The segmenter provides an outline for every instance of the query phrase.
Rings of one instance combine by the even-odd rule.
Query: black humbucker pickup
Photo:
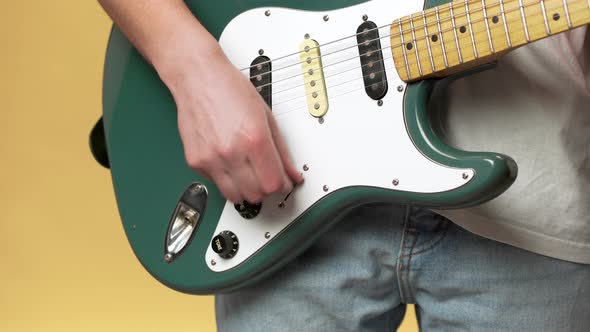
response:
[[[268,106],[272,108],[272,66],[271,61],[268,57],[264,56],[259,56],[251,63],[250,72],[250,80]]]
[[[364,83],[366,92],[369,97],[375,100],[380,100],[387,94],[388,87],[381,47],[379,31],[377,25],[371,21],[366,21],[357,28],[357,41],[362,69]]]

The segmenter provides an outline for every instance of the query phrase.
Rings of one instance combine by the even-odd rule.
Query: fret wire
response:
[[[435,7],[435,10],[437,22],[437,26],[439,35],[441,42],[441,46],[443,54],[444,64],[445,64],[445,68],[447,68],[449,67],[446,53],[444,42],[444,38],[443,36],[441,27],[439,14],[438,7]]]
[[[488,20],[487,12],[486,7],[485,0],[480,0],[482,1],[482,5],[484,16],[484,20],[486,28],[489,43],[491,54],[495,53],[490,30]]]
[[[429,56],[432,72],[433,72],[437,71],[435,69],[430,42],[430,38],[429,34],[428,29],[426,18],[424,11],[422,11],[422,19],[424,27],[425,33],[425,37],[426,39]]]
[[[509,10],[507,13],[513,13],[519,14],[519,9],[521,8],[517,5]],[[537,1],[526,2],[525,8],[528,7],[533,7],[537,5]],[[561,4],[557,6],[551,7],[547,7],[547,9],[551,11],[551,10],[561,8]],[[485,31],[482,29],[473,31],[477,34],[478,33],[482,33]],[[443,32],[450,32],[452,28],[441,30]],[[581,2],[585,2],[585,0],[574,0],[575,3]],[[540,14],[535,13],[528,16],[532,17]],[[465,37],[458,36],[461,38],[470,38],[466,36],[463,36]],[[481,22],[481,18],[480,20],[472,21],[475,22]],[[399,45],[395,45],[394,47],[399,47]],[[449,50],[450,53],[453,50]],[[445,21],[443,17],[443,22]],[[444,52],[442,55],[444,56]],[[436,55],[435,58],[437,57]]]
[[[537,4],[535,3],[528,3],[527,6],[534,6]],[[547,7],[551,10],[556,9],[558,9],[559,5],[558,7]],[[476,30],[476,33],[482,33],[483,29],[479,30]],[[386,47],[379,50],[384,50],[389,48],[392,46],[388,46]],[[574,0],[574,2],[582,2],[585,0]],[[387,57],[383,59],[385,60],[388,59],[392,59],[392,57]],[[336,73],[332,75],[331,76],[339,75],[341,73]],[[398,47],[399,45],[394,44],[393,47]],[[390,68],[396,70],[396,66]],[[510,12],[519,10],[517,9],[513,10],[510,11]],[[473,21],[475,22],[479,22],[482,20],[476,20],[478,21]],[[447,29],[443,31],[450,31],[450,29]],[[353,70],[357,68],[353,68],[349,70]],[[531,16],[533,16],[538,14],[534,14]],[[386,71],[382,71],[380,72],[384,72]],[[394,23],[390,24],[393,25]],[[359,67],[362,68],[363,66]],[[443,55],[444,57],[444,52]],[[296,88],[298,87],[293,87]],[[284,113],[279,113],[282,114]]]
[[[468,5],[468,0],[464,0],[464,3],[466,12],[466,16],[470,32],[470,35],[472,43],[474,53],[474,57],[477,59],[478,58],[478,54],[476,44],[474,38],[473,30],[470,18],[469,6]]]
[[[569,11],[567,3],[567,0],[562,0],[563,2],[564,10],[566,15],[567,25],[568,23],[568,28],[571,29],[572,27],[571,19],[570,18]]]
[[[449,4],[451,18],[455,41],[457,48],[458,55],[460,63],[463,63],[463,61],[458,39],[456,27],[455,19],[453,11],[453,4],[451,1]]]
[[[509,13],[514,12],[518,13],[520,7],[518,6],[513,7],[515,8],[509,8],[511,9],[507,12]],[[536,0],[533,4],[533,2],[528,2],[526,7],[532,7],[537,5]],[[547,7],[548,10],[552,10],[554,9],[561,8],[561,5],[560,5],[556,7]],[[483,33],[484,31],[482,28],[481,30],[477,30],[474,32],[479,33]],[[573,0],[577,3],[578,2],[584,2],[584,0]],[[442,30],[445,32],[449,32],[451,31],[450,27],[449,29]],[[541,15],[539,14],[533,14],[529,16]],[[462,37],[459,38],[470,38],[466,36]],[[475,22],[479,22],[482,20],[476,20],[478,21],[473,21]],[[450,53],[453,50],[449,50]]]
[[[503,0],[499,0],[499,1],[501,12],[504,28],[506,34],[507,44],[508,42],[508,47],[511,48],[512,46],[510,37],[507,25],[505,13],[504,9]]]
[[[406,70],[408,76],[408,80],[412,78],[409,66],[404,39],[402,27],[401,19],[402,18],[398,19],[398,24],[400,31],[401,45],[403,52],[404,59]]]
[[[567,19],[568,17],[568,27],[571,28],[573,27],[572,24],[568,6],[566,0],[562,0],[563,2],[564,8],[568,8],[565,11]],[[338,39],[318,46],[313,48],[319,48],[320,46],[324,46],[348,39],[356,36],[359,34],[355,34],[350,36]],[[287,55],[274,59],[274,61],[286,58],[290,56],[298,54],[302,52],[297,52]],[[390,27],[395,23],[393,23],[381,26],[370,30],[377,30],[383,28]],[[251,66],[240,69],[240,71],[248,70],[254,66]],[[504,23],[507,34],[507,40],[511,39],[510,38],[507,30],[506,23]],[[527,2],[527,6],[532,5],[537,1],[533,1],[528,3]],[[499,0],[500,7],[503,8],[502,0]],[[293,65],[289,65],[289,66],[278,69],[283,69],[291,67]],[[582,0],[573,0],[573,2],[584,1]],[[590,8],[590,0],[588,0],[588,5]],[[505,18],[504,11],[503,14],[503,18]],[[509,43],[510,48],[512,43]],[[273,70],[273,72],[278,71],[278,70]],[[296,66],[301,63],[297,63]],[[477,10],[482,9],[481,7]],[[267,73],[262,73],[263,75]],[[267,62],[263,62],[263,64]]]
[[[386,49],[393,48],[391,49],[396,48],[400,46],[400,44],[393,44],[380,49],[381,51]],[[526,4],[527,7],[531,7],[536,5],[536,3],[532,2],[530,2]],[[386,38],[391,36],[395,36],[397,34],[391,33],[388,35],[384,36],[379,39]],[[557,9],[561,6],[554,6],[552,7],[548,7],[550,10]],[[573,3],[584,2],[584,0],[573,0]],[[343,73],[343,72],[339,72],[328,76],[327,77],[331,76],[335,76],[340,74]],[[297,86],[278,92],[283,92],[289,90],[297,88]],[[351,69],[343,71],[346,72],[353,70],[358,68],[356,68]],[[476,33],[480,33],[484,31],[482,30],[477,30]],[[510,12],[517,11],[518,9],[519,8],[512,10],[511,8]],[[385,60],[388,59],[392,59],[392,57],[387,57],[383,59]],[[439,33],[442,33],[442,31],[439,26]],[[392,23],[388,26],[394,26],[392,25],[396,23]],[[479,22],[482,20],[476,20],[478,21],[473,21],[475,22]],[[441,54],[444,58],[445,54],[445,53]],[[397,66],[393,66],[395,67],[393,68],[397,70]],[[447,29],[443,31],[449,31],[451,30]],[[341,62],[337,62],[337,63],[341,63],[344,61],[339,61]],[[406,66],[408,66],[408,62],[406,62]],[[534,16],[537,14],[534,14],[530,16]],[[436,20],[439,20],[438,16]],[[351,59],[354,59],[358,57],[355,57]],[[329,66],[334,64],[335,63],[328,65]],[[363,66],[359,67],[357,67],[360,68],[364,67]],[[275,95],[275,93],[272,94]],[[477,8],[480,9],[482,8]],[[401,30],[401,25],[400,28]],[[260,86],[263,87],[265,86]]]
[[[545,26],[546,34],[549,35],[551,34],[550,29],[548,22],[545,8],[544,4],[544,0],[540,0],[541,9],[544,21]]]
[[[422,68],[421,67],[421,63],[418,50],[419,48],[416,41],[415,34],[414,26],[413,21],[413,14],[411,14],[410,17],[410,23],[412,38],[414,46],[417,62],[418,69],[420,77],[421,76],[423,76]]]
[[[523,24],[526,40],[528,42],[530,42],[530,38],[529,36],[527,24],[526,19],[524,12],[524,8],[522,2],[522,0],[519,0],[519,2],[520,12]]]

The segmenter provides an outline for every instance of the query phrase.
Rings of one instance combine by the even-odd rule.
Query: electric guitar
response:
[[[451,148],[439,139],[433,108],[449,76],[477,68],[520,46],[590,23],[590,0],[470,0],[447,3],[443,0],[411,1],[371,0],[227,0],[223,1],[187,0],[188,7],[219,42],[232,64],[249,78],[264,100],[268,103],[298,167],[306,179],[287,196],[273,195],[259,204],[233,204],[224,199],[214,184],[187,167],[177,127],[176,108],[173,98],[156,73],[115,27],[111,33],[104,74],[104,131],[117,201],[125,232],[138,259],[153,276],[167,286],[185,293],[202,294],[230,291],[264,278],[300,253],[355,206],[369,202],[389,202],[434,208],[461,208],[485,202],[504,192],[516,178],[517,165],[510,157],[495,153],[472,153]]]

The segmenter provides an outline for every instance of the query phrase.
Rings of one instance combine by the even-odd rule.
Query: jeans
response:
[[[590,265],[582,265],[542,256],[472,234],[439,215],[428,210],[381,204],[360,206],[346,217],[302,255],[271,277],[250,287],[215,297],[218,331],[392,331],[397,329],[403,319],[407,303],[414,304],[421,331],[590,331]]]

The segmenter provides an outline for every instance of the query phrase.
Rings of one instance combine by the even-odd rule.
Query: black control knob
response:
[[[253,204],[246,201],[241,202],[243,203],[235,204],[234,206],[235,208],[243,218],[248,219],[252,219],[255,217],[260,213],[262,205],[261,203]]]
[[[214,252],[215,252],[222,258],[228,259],[234,257],[238,250],[239,246],[239,242],[237,236],[233,232],[229,231],[224,231],[219,234],[213,238],[211,245]]]

